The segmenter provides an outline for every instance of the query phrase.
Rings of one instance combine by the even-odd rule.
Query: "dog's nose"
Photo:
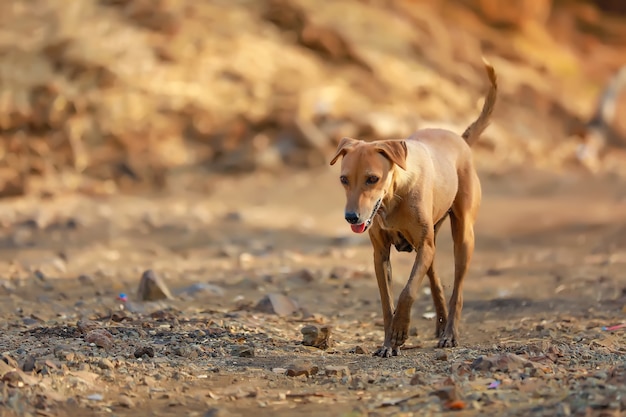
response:
[[[356,224],[359,220],[359,216],[354,212],[346,212],[345,215],[345,219],[348,223],[352,224]]]

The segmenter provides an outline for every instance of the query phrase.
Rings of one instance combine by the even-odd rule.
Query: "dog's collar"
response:
[[[375,204],[370,216],[366,221],[366,227],[369,228],[373,222],[374,219],[377,213],[381,206],[382,202],[382,197],[377,200],[376,204]]]

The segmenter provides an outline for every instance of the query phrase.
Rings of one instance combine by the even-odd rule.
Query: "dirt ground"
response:
[[[624,322],[626,303],[626,189],[624,182],[573,174],[557,175],[540,172],[518,172],[499,177],[483,173],[484,201],[477,229],[477,249],[466,284],[460,347],[436,350],[430,297],[427,288],[413,310],[413,333],[402,356],[385,359],[371,356],[383,337],[380,306],[367,237],[353,235],[342,218],[343,198],[335,167],[311,171],[224,178],[193,176],[178,179],[177,192],[166,195],[94,197],[72,195],[4,201],[0,210],[2,278],[0,292],[2,375],[0,415],[56,415],[337,416],[489,415],[508,416],[620,416],[626,409],[625,331],[602,329]],[[135,294],[143,271],[151,268],[172,291],[174,299],[141,303]],[[449,296],[453,263],[450,235],[439,234],[437,265]],[[302,345],[302,327],[331,326],[331,346],[325,350]],[[411,253],[393,257],[396,295],[413,263]],[[260,300],[272,294],[275,310],[293,314],[277,315]]]

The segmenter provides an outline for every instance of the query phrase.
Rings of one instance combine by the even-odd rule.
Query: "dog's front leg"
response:
[[[392,319],[391,328],[391,344],[392,348],[397,350],[404,344],[408,337],[412,304],[418,298],[419,289],[428,269],[429,269],[433,262],[435,249],[433,228],[431,224],[423,227],[424,233],[423,239],[421,245],[414,245],[416,248],[416,256],[413,267],[408,280],[399,297],[398,304]]]
[[[391,242],[383,231],[377,233],[371,233],[370,236],[374,251],[374,259],[375,273],[380,294],[382,308],[385,336],[383,346],[374,352],[374,356],[387,357],[398,355],[398,350],[391,347],[391,325],[393,316],[394,304],[391,291],[392,275],[390,256],[390,252]]]

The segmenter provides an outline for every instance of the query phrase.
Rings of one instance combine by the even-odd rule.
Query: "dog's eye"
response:
[[[340,182],[344,185],[348,185],[348,180],[346,176],[341,176],[340,178]]]
[[[376,184],[378,182],[379,178],[376,176],[369,176],[366,180],[366,184],[371,185]]]

